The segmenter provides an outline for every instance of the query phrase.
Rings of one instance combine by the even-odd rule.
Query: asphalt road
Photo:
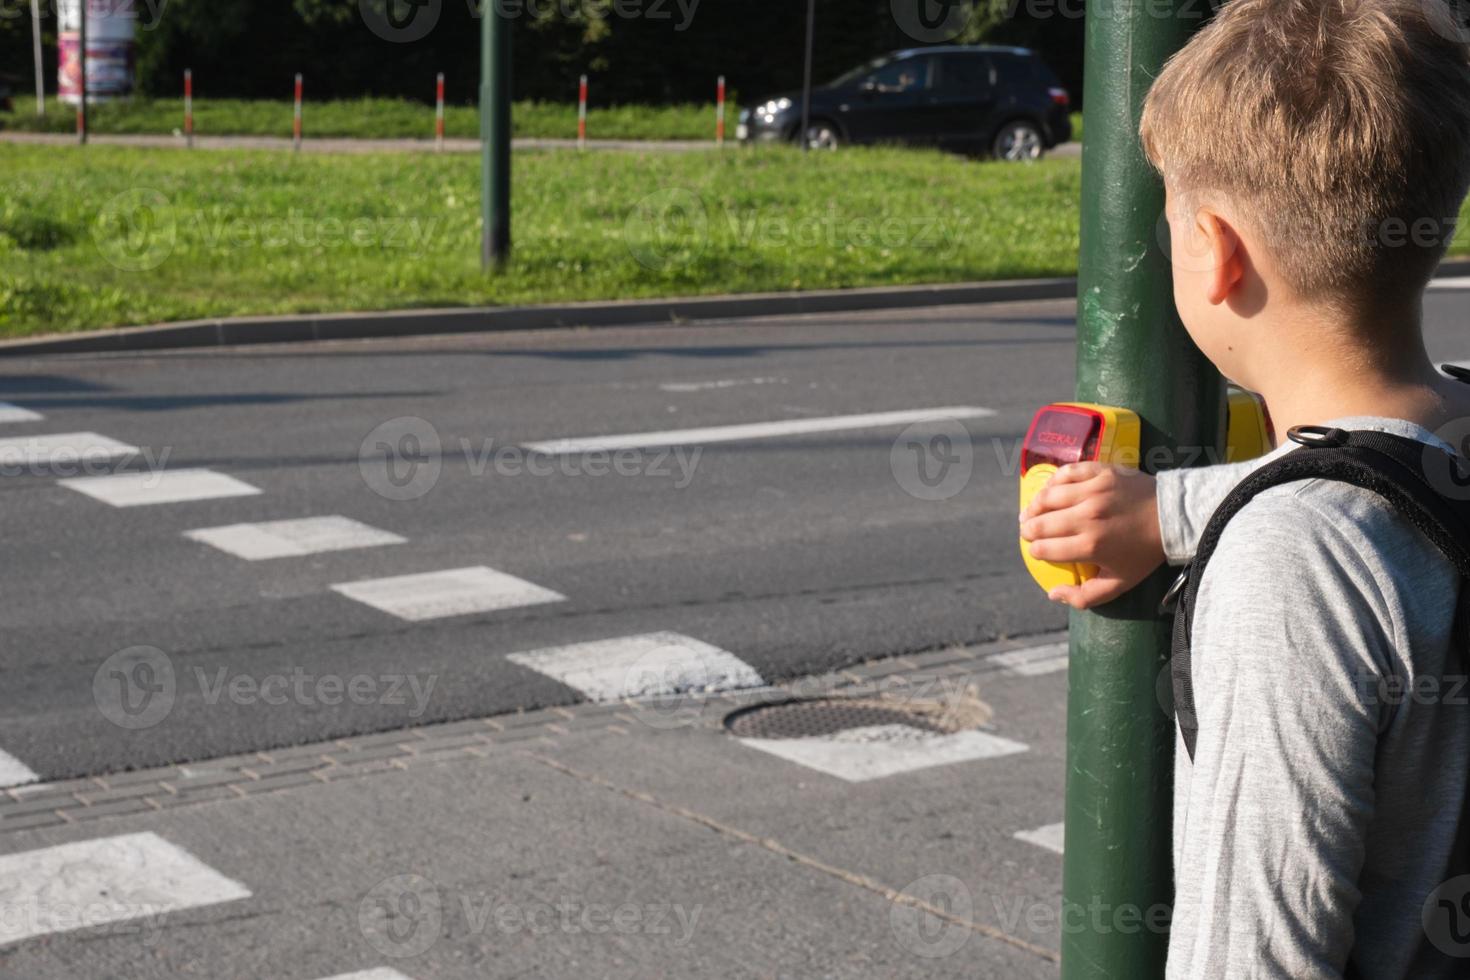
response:
[[[158,765],[581,700],[574,688],[507,658],[518,652],[671,630],[730,652],[771,682],[867,659],[1057,630],[1066,621],[1021,574],[1016,556],[1014,452],[1034,406],[1071,393],[1074,305],[1054,302],[658,328],[500,335],[152,355],[34,358],[0,366],[0,399],[43,417],[3,422],[0,439],[91,432],[142,450],[107,467],[139,472],[207,469],[242,482],[252,494],[118,508],[60,482],[75,470],[56,449],[0,475],[7,546],[0,587],[6,597],[0,643],[0,751],[42,780]],[[394,615],[333,588],[369,580],[471,567],[512,575],[545,602],[434,618],[424,598]],[[519,447],[557,439],[941,409],[953,418],[790,433],[596,456],[531,454]],[[342,517],[396,538],[368,547],[249,560],[185,534],[248,522]],[[1431,354],[1444,359],[1470,358],[1464,290],[1433,291],[1429,303]],[[228,533],[236,548],[262,543],[239,529]],[[403,582],[380,587],[405,602]]]

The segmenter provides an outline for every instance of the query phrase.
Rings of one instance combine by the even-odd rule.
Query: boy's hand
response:
[[[1063,466],[1020,515],[1020,535],[1030,543],[1030,553],[1038,559],[1061,563],[1087,563],[1099,566],[1099,574],[1079,586],[1060,586],[1049,592],[1049,598],[1081,610],[1109,602],[1136,586],[1165,561],[1158,516],[1155,478],[1134,469],[1089,462]]]

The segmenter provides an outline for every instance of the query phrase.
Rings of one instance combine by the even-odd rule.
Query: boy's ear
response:
[[[1202,208],[1197,212],[1195,233],[1204,244],[1212,260],[1206,288],[1206,297],[1212,305],[1219,305],[1227,301],[1245,279],[1246,269],[1242,239],[1228,220],[1208,208]]]

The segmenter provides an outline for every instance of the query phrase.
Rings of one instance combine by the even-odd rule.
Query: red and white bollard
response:
[[[295,77],[294,98],[293,143],[295,151],[300,152],[302,144],[302,127],[303,77],[301,73],[297,73]]]
[[[436,149],[441,152],[444,148],[445,130],[445,77],[442,72],[437,74],[436,87],[436,123],[435,127]]]
[[[716,144],[723,147],[725,139],[725,129],[726,83],[725,76],[721,75],[717,80],[716,129]]]
[[[193,92],[192,69],[185,69],[184,74],[184,133],[187,147],[193,148],[193,121],[192,102]]]
[[[587,106],[588,92],[588,79],[585,74],[580,76],[579,87],[578,128],[577,143],[579,149],[585,149],[586,141]]]

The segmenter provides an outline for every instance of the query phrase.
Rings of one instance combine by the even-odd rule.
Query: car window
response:
[[[1035,84],[1042,80],[1038,69],[1042,68],[1039,62],[1031,58],[1007,54],[996,56],[995,60],[1000,82],[1009,83]]]
[[[901,93],[917,91],[928,86],[928,58],[909,58],[887,64],[869,75],[865,81],[873,86],[877,91],[885,93]]]
[[[865,80],[873,71],[891,62],[890,58],[883,56],[872,60],[862,65],[843,73],[826,84],[830,87],[840,87]]]
[[[977,92],[989,88],[991,84],[991,71],[989,59],[978,55],[955,55],[942,58],[939,82],[939,88],[948,91]]]

